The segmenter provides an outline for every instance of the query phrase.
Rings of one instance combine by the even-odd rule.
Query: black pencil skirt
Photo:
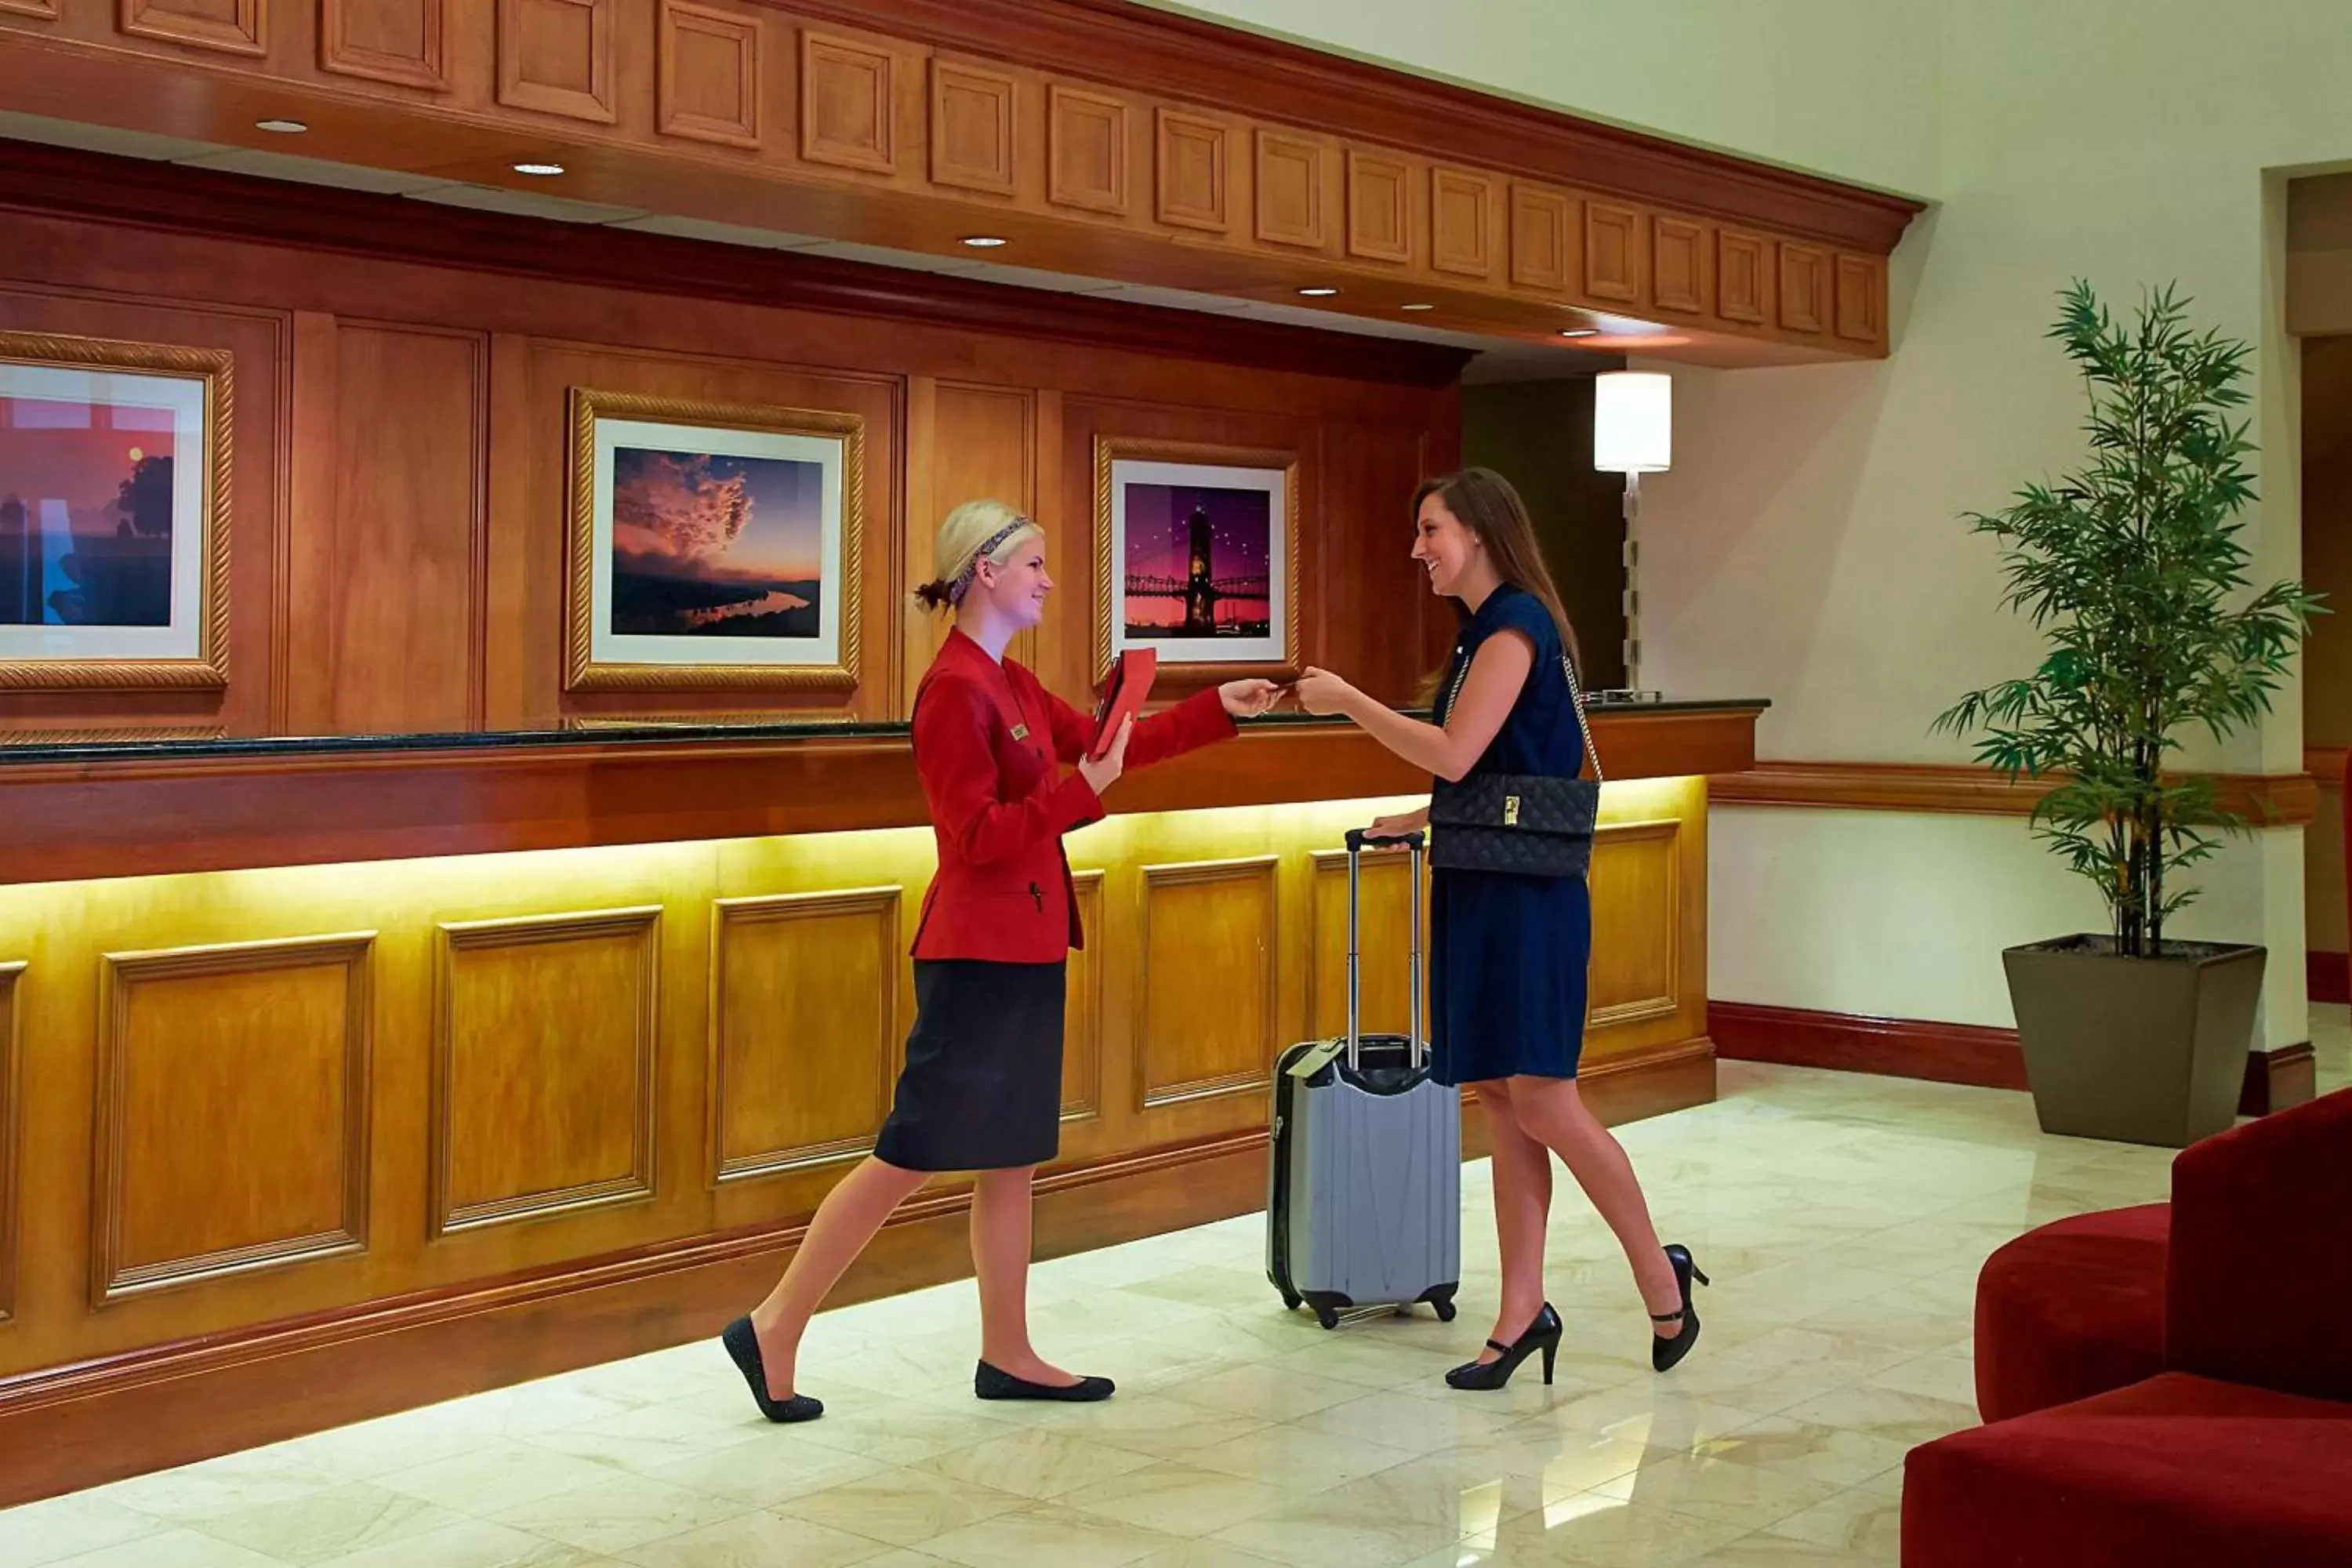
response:
[[[1046,1163],[1057,1154],[1061,1110],[1066,962],[1034,964],[968,960],[916,960],[913,968],[918,1009],[891,1110],[875,1148],[877,1158],[904,1170],[957,1173]]]

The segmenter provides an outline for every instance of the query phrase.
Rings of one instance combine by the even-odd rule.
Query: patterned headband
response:
[[[949,586],[948,600],[950,604],[960,603],[974,577],[979,561],[990,556],[1022,531],[1034,527],[1034,521],[1024,516],[1016,516],[1013,520],[991,537],[976,550]]]

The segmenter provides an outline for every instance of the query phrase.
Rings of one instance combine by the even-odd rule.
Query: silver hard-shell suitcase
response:
[[[1342,1309],[1428,1302],[1442,1321],[1452,1321],[1460,1275],[1460,1103],[1457,1090],[1432,1080],[1423,1027],[1422,903],[1423,835],[1405,838],[1412,856],[1411,1020],[1407,1035],[1360,1034],[1360,871],[1366,834],[1349,832],[1348,1035],[1294,1045],[1278,1058],[1273,1089],[1267,1273],[1288,1308],[1309,1305],[1325,1329],[1336,1328]]]

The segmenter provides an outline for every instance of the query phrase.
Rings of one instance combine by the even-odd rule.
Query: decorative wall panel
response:
[[[1262,1089],[1268,1082],[1276,1045],[1276,859],[1270,856],[1205,863],[1147,866],[1143,872],[1137,1081],[1142,1108]]]
[[[869,1152],[887,1115],[901,1052],[899,888],[720,900],[715,908],[712,969],[711,1123],[718,1181],[735,1181],[852,1159]]]
[[[761,56],[761,25],[758,18],[682,0],[660,0],[657,128],[665,135],[755,151],[761,145],[761,94],[763,83]]]
[[[1015,112],[1019,86],[1012,75],[975,64],[935,58],[931,66],[931,180],[937,184],[998,195],[1012,195],[1015,188]]]
[[[93,1301],[363,1249],[367,1239],[373,1016],[369,933],[107,954],[102,960],[91,1254]]]
[[[801,157],[808,162],[872,174],[889,174],[897,171],[897,143],[894,128],[895,58],[886,47],[806,30],[802,35]]]
[[[660,910],[639,909],[442,925],[435,1065],[433,1221],[436,1233],[551,1216],[652,1196]]]
[[[499,42],[499,101],[509,107],[596,123],[616,122],[614,15],[619,0],[498,0]]]
[[[447,0],[320,0],[319,61],[321,69],[331,73],[434,91],[449,90]]]

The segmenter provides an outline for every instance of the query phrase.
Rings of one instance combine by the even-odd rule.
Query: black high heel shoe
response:
[[[1681,1329],[1670,1339],[1653,1334],[1653,1362],[1655,1372],[1664,1373],[1679,1363],[1695,1344],[1702,1326],[1693,1305],[1693,1283],[1709,1285],[1708,1277],[1697,1268],[1687,1247],[1681,1244],[1669,1244],[1663,1248],[1675,1270],[1682,1303],[1679,1310],[1665,1314],[1649,1314],[1653,1322],[1682,1324]]]
[[[1556,1355],[1564,1332],[1562,1321],[1549,1302],[1545,1302],[1520,1338],[1509,1345],[1489,1339],[1487,1345],[1501,1353],[1496,1361],[1486,1363],[1474,1361],[1454,1368],[1445,1374],[1445,1382],[1456,1390],[1490,1391],[1504,1389],[1519,1364],[1538,1350],[1541,1352],[1543,1382],[1552,1384]]]
[[[792,1424],[817,1419],[824,1412],[822,1403],[813,1397],[796,1394],[779,1402],[769,1394],[757,1334],[747,1316],[731,1321],[722,1332],[722,1344],[746,1380],[761,1414],[772,1423]]]
[[[1116,1390],[1111,1379],[1098,1376],[1081,1377],[1075,1384],[1061,1386],[1036,1384],[1013,1376],[983,1361],[978,1363],[974,1382],[975,1397],[984,1400],[1026,1400],[1082,1403],[1107,1400]]]

